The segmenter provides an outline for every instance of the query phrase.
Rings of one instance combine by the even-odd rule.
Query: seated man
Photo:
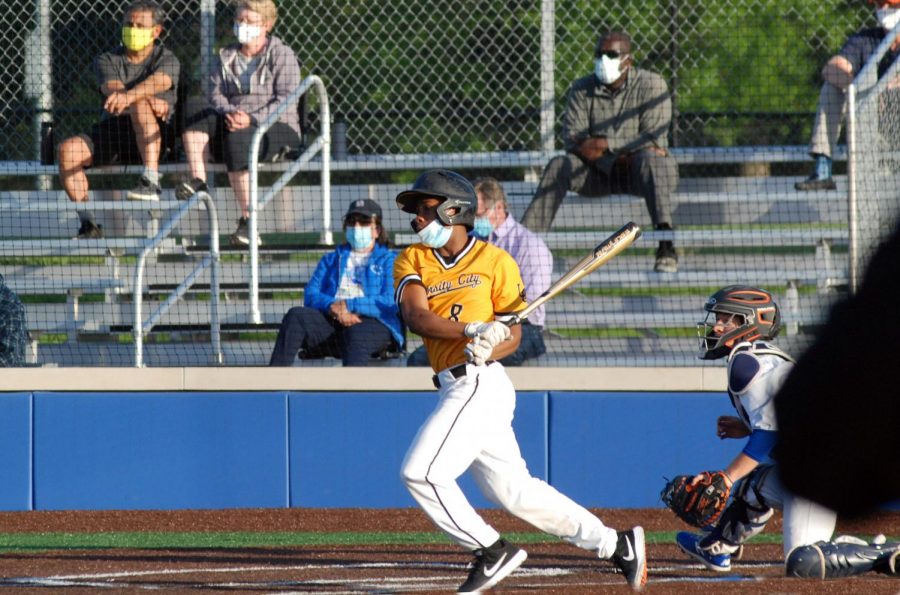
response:
[[[672,230],[671,196],[678,183],[678,166],[667,150],[667,135],[671,124],[672,104],[666,83],[658,74],[633,67],[631,38],[622,32],[609,32],[599,39],[595,54],[595,72],[576,81],[569,90],[563,122],[563,138],[566,154],[552,159],[545,168],[537,191],[522,219],[522,224],[536,232],[547,232],[568,190],[584,196],[599,197],[615,193],[637,194],[645,199],[653,225],[660,230]],[[678,262],[672,241],[661,241],[656,254],[655,267],[656,272],[676,272]]]
[[[82,204],[89,199],[89,188],[85,170],[91,166],[115,163],[144,163],[144,169],[137,186],[126,195],[130,200],[158,200],[160,193],[160,175],[158,170],[160,159],[174,144],[176,137],[173,118],[180,67],[179,61],[172,52],[163,47],[159,39],[164,18],[161,8],[152,0],[136,0],[126,9],[122,31],[122,47],[100,55],[96,61],[99,90],[104,98],[102,120],[93,126],[91,133],[67,138],[59,146],[59,169],[62,186],[71,201]],[[79,210],[80,227],[76,239],[102,238],[102,228],[94,223],[92,214],[87,210]]]
[[[270,360],[270,366],[292,366],[302,349],[302,356],[312,358],[341,357],[344,366],[367,366],[374,355],[388,351],[396,351],[404,348],[405,338],[393,292],[393,267],[396,253],[388,247],[388,235],[382,224],[382,211],[377,202],[367,199],[352,201],[344,218],[344,228],[347,241],[320,260],[305,289],[304,306],[291,308],[283,318]]]
[[[27,340],[26,320],[24,307],[18,296],[6,285],[2,274],[0,274],[0,367],[16,367],[25,365],[25,355]]]
[[[553,264],[552,254],[542,239],[519,223],[509,214],[507,198],[501,184],[494,178],[486,177],[475,181],[474,186],[478,203],[473,232],[476,236],[507,251],[519,266],[526,293],[526,300],[531,302],[550,287]],[[545,317],[544,307],[539,307],[521,325],[522,336],[519,346],[514,352],[499,361],[505,366],[520,366],[525,360],[539,356],[547,351],[542,337]],[[430,366],[424,344],[411,353],[407,360],[407,366]]]
[[[827,62],[821,72],[824,83],[821,88],[812,134],[810,153],[815,160],[815,169],[808,179],[794,184],[797,190],[835,190],[836,185],[832,177],[832,156],[839,137],[846,104],[845,92],[887,34],[900,20],[900,0],[874,0],[879,27],[865,28],[850,36],[838,53]],[[899,35],[878,65],[878,77],[883,76],[900,54],[900,36]]]

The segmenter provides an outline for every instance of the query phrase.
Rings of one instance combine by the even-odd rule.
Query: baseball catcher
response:
[[[846,535],[831,541],[837,515],[827,508],[791,493],[782,485],[777,465],[768,458],[776,439],[777,426],[773,398],[794,365],[792,358],[770,342],[778,333],[781,318],[779,309],[771,294],[765,290],[746,286],[728,286],[714,293],[705,304],[706,319],[698,324],[701,360],[727,358],[727,392],[737,415],[718,417],[716,431],[719,439],[746,439],[744,447],[724,470],[676,477],[667,483],[661,493],[662,500],[684,521],[704,531],[700,532],[678,532],[676,543],[685,553],[713,571],[727,572],[743,543],[763,530],[776,509],[783,511],[783,536],[786,575],[808,578],[828,578],[854,575],[871,570],[895,573],[899,543],[888,543],[883,539],[869,543]]]

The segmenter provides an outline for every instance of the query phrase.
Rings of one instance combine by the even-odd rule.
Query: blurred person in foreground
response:
[[[784,470],[784,481],[790,489],[848,516],[860,516],[883,506],[900,504],[900,401],[897,395],[897,383],[891,372],[900,360],[900,346],[896,340],[900,329],[900,310],[897,306],[900,284],[897,264],[900,259],[900,229],[895,225],[894,233],[877,250],[868,264],[858,291],[835,305],[815,341],[803,355],[775,397],[775,408],[781,430],[775,451]]]
[[[320,260],[304,291],[304,306],[291,308],[283,318],[270,360],[270,366],[292,366],[299,354],[305,359],[332,357],[341,357],[344,366],[366,366],[371,364],[372,357],[404,348],[404,334],[393,295],[393,268],[396,254],[389,246],[388,235],[382,224],[382,211],[377,202],[367,199],[351,201],[343,222],[347,241]]]
[[[177,138],[174,119],[180,70],[180,63],[173,53],[162,45],[160,38],[163,29],[164,15],[159,5],[150,0],[136,0],[126,8],[121,31],[122,46],[115,50],[101,54],[95,62],[99,91],[103,98],[103,115],[101,121],[93,126],[90,134],[82,134],[65,139],[59,146],[59,173],[63,188],[69,199],[81,205],[89,200],[89,186],[85,170],[93,166],[142,163],[144,168],[136,187],[126,194],[129,200],[159,201],[160,195],[159,161],[171,152]],[[92,212],[85,207],[78,210],[80,227],[75,239],[97,239],[103,237],[102,226],[95,224]]]
[[[199,190],[208,190],[206,164],[212,143],[212,154],[216,161],[224,161],[240,212],[237,228],[230,238],[232,246],[249,246],[250,193],[249,155],[252,139],[261,124],[284,103],[301,81],[300,67],[294,51],[271,32],[277,20],[277,8],[273,0],[240,0],[236,5],[233,32],[237,41],[222,48],[212,69],[206,98],[191,98],[186,109],[187,118],[182,138],[192,178],[176,187],[176,197],[184,201]],[[298,109],[287,108],[263,136],[258,157],[260,161],[276,157],[300,146],[301,133]]]
[[[507,251],[518,264],[526,293],[526,300],[533,301],[550,287],[553,264],[552,254],[542,239],[516,221],[509,212],[507,197],[501,184],[494,178],[486,177],[475,180],[474,185],[478,203],[473,231],[475,236]],[[539,307],[521,325],[522,336],[518,347],[513,353],[499,360],[506,367],[522,365],[524,361],[540,356],[546,352],[543,334],[545,319],[544,307]],[[411,353],[407,361],[407,366],[429,366],[429,360],[424,344]]]

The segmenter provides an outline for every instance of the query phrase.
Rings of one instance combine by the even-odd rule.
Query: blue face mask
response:
[[[424,228],[416,232],[422,243],[429,247],[437,249],[441,248],[449,241],[452,231],[452,227],[443,226],[436,218]]]
[[[354,225],[346,228],[345,233],[347,241],[354,250],[358,251],[367,249],[372,245],[373,241],[372,227],[370,226],[363,227]]]
[[[474,223],[474,227],[473,231],[476,236],[481,239],[488,239],[494,228],[487,216],[476,216]]]

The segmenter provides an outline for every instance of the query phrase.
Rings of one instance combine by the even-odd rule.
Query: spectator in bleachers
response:
[[[94,166],[119,163],[145,165],[136,187],[127,193],[127,198],[133,200],[158,200],[160,195],[159,159],[170,151],[176,140],[174,116],[180,65],[174,54],[163,46],[159,38],[163,29],[164,15],[159,5],[150,0],[135,0],[126,9],[121,32],[122,44],[118,49],[101,54],[95,62],[100,93],[103,97],[103,115],[101,121],[93,126],[91,132],[68,138],[59,146],[59,169],[62,185],[70,200],[81,204],[89,200],[89,187],[85,169]],[[80,228],[75,239],[93,239],[102,237],[102,228],[95,223],[90,209],[79,209]]]
[[[27,337],[26,320],[24,307],[17,294],[6,285],[2,274],[0,274],[0,367],[15,367],[25,365],[25,354],[27,343]]]
[[[270,366],[291,366],[300,352],[301,358],[341,357],[344,366],[367,366],[373,357],[402,350],[406,341],[393,294],[393,266],[396,254],[389,246],[389,236],[382,223],[382,211],[377,202],[369,199],[352,201],[345,215],[343,225],[347,241],[321,258],[305,289],[304,306],[291,308],[283,318],[270,361]]]
[[[862,29],[849,37],[837,54],[832,57],[823,68],[821,74],[825,82],[821,88],[810,146],[810,153],[815,161],[814,171],[807,179],[795,184],[797,190],[835,190],[836,185],[832,177],[832,156],[839,137],[846,106],[846,90],[885,37],[900,21],[900,0],[868,0],[875,5],[879,26]],[[898,35],[889,50],[878,64],[877,73],[879,78],[887,71],[900,54],[900,35]]]
[[[260,123],[281,106],[301,81],[299,63],[292,49],[271,33],[277,18],[277,8],[273,0],[242,0],[237,3],[233,30],[237,41],[221,49],[212,70],[206,98],[192,98],[188,103],[183,143],[193,179],[179,185],[175,195],[180,199],[186,199],[199,190],[207,190],[206,164],[212,139],[212,152],[215,160],[225,162],[229,180],[241,213],[236,231],[231,235],[231,245],[249,246],[248,224],[250,195],[249,152],[252,139]],[[288,108],[264,135],[260,147],[259,159],[264,160],[299,146],[301,133],[298,110]]]
[[[600,37],[596,47],[594,73],[577,80],[569,90],[563,121],[563,140],[566,154],[552,159],[545,168],[537,191],[522,219],[522,224],[536,232],[547,232],[567,192],[572,191],[586,197],[601,197],[616,193],[636,194],[644,198],[653,224],[658,231],[673,229],[671,197],[678,183],[678,165],[667,149],[672,112],[672,102],[665,80],[656,73],[634,67],[631,38],[623,32],[611,32]],[[676,272],[678,257],[672,241],[660,241],[654,266],[657,272]]]
[[[527,302],[532,301],[550,287],[553,265],[552,254],[542,239],[519,223],[509,212],[507,197],[501,184],[495,178],[486,177],[475,180],[474,185],[478,202],[473,234],[507,251],[518,264],[525,288]],[[505,366],[519,366],[526,360],[540,356],[547,351],[542,335],[545,319],[544,307],[539,307],[521,325],[522,335],[519,347],[511,354],[499,361]],[[430,365],[424,344],[412,352],[407,359],[407,366],[426,366]]]

